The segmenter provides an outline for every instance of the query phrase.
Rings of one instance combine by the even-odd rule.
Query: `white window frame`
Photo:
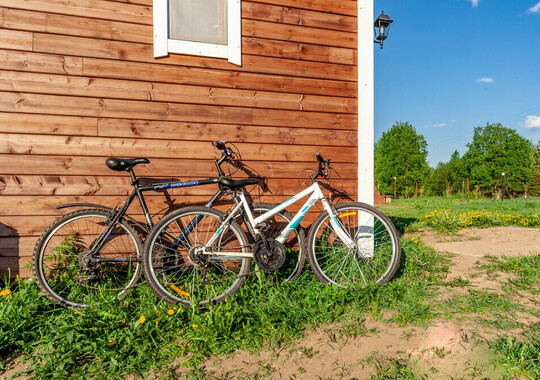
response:
[[[227,58],[230,63],[241,66],[242,62],[241,51],[241,0],[227,0],[227,11],[228,41],[228,45],[221,45],[198,42],[169,39],[169,33],[168,0],[153,0],[154,45],[154,58],[165,57],[172,53],[213,57],[220,58]]]

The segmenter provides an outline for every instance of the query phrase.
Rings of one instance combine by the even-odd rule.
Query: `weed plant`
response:
[[[529,379],[540,379],[540,336],[538,333],[540,326],[530,330],[534,332],[528,339],[523,340],[510,336],[502,336],[490,343],[491,349],[497,353],[499,363],[505,368],[507,372]]]
[[[403,244],[403,261],[397,277],[387,284],[352,292],[321,284],[307,268],[298,280],[292,283],[274,284],[263,274],[250,276],[240,291],[225,302],[211,307],[187,309],[159,302],[145,284],[140,285],[122,300],[97,299],[88,308],[78,310],[61,308],[51,303],[37,288],[33,280],[17,280],[11,287],[13,292],[0,297],[0,357],[4,359],[13,355],[20,355],[29,363],[28,372],[37,378],[117,378],[131,374],[143,376],[152,369],[164,374],[171,370],[168,365],[175,357],[182,357],[187,366],[195,365],[209,355],[227,354],[237,349],[258,350],[262,348],[276,348],[299,337],[305,330],[338,321],[343,327],[342,333],[354,336],[365,332],[360,319],[367,313],[394,321],[401,325],[412,323],[422,324],[436,315],[429,305],[437,286],[445,276],[447,267],[443,259],[431,249],[407,239]]]

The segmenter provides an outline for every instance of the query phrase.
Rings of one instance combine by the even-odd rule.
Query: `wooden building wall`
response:
[[[125,198],[131,189],[127,176],[110,170],[103,164],[107,157],[148,157],[152,164],[137,167],[137,175],[186,179],[216,175],[212,160],[217,153],[208,142],[213,140],[228,140],[238,145],[245,163],[266,177],[269,190],[262,200],[275,203],[282,201],[299,191],[297,176],[302,169],[313,168],[316,150],[332,160],[344,181],[345,190],[355,199],[357,168],[357,133],[356,0],[243,0],[242,5],[243,67],[231,65],[227,60],[180,55],[154,60],[152,41],[152,0],[1,0],[0,5],[0,273],[11,267],[11,275],[31,273],[24,266],[29,262],[38,236],[60,213],[52,206],[72,202],[90,202],[113,206]],[[171,195],[176,205],[206,201],[216,189],[208,186],[177,190]],[[147,196],[151,211],[158,212],[167,208],[163,194]]]

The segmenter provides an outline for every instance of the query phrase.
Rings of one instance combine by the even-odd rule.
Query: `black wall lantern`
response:
[[[390,26],[393,21],[389,16],[384,14],[384,11],[381,11],[381,14],[377,18],[374,23],[374,28],[375,38],[374,43],[380,43],[381,50],[383,47],[383,41],[388,37]]]

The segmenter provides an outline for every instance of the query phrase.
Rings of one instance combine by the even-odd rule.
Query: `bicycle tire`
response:
[[[306,258],[306,248],[305,233],[301,227],[297,226],[284,244],[286,251],[287,258],[283,266],[278,270],[273,272],[273,276],[279,281],[281,278],[284,282],[293,281],[297,279],[301,273],[304,267]],[[264,233],[266,237],[277,238],[282,231],[289,223],[293,218],[289,211],[283,210],[264,222],[266,226]],[[264,213],[273,209],[275,205],[267,203],[256,202],[250,205],[254,218]]]
[[[196,252],[196,248],[204,246],[216,231],[225,214],[218,210],[206,207],[190,206],[166,215],[154,228],[146,239],[144,257],[144,271],[147,282],[158,297],[171,304],[180,304],[191,308],[194,304],[201,306],[222,302],[228,296],[237,292],[244,282],[250,268],[251,258],[240,258],[204,255]],[[250,252],[249,242],[243,230],[234,220],[220,233],[220,237],[213,247],[216,252],[225,249],[230,252]],[[205,278],[209,283],[205,284]]]
[[[353,248],[348,248],[345,244],[337,235],[330,223],[328,213],[321,214],[314,222],[309,232],[308,243],[308,258],[312,269],[317,278],[324,283],[337,285],[343,288],[361,288],[375,284],[382,284],[390,280],[395,274],[400,264],[401,248],[398,234],[394,226],[387,216],[372,206],[358,202],[348,202],[335,205],[337,213],[335,220],[340,224],[355,243]]]
[[[142,271],[142,245],[139,235],[131,225],[121,220],[106,239],[99,255],[114,261],[98,262],[83,271],[82,253],[91,247],[96,238],[102,235],[107,225],[110,215],[109,211],[97,209],[87,209],[72,212],[57,219],[47,227],[38,240],[33,252],[33,271],[38,287],[52,301],[66,307],[82,308],[97,300],[99,296],[122,298],[136,283]]]

